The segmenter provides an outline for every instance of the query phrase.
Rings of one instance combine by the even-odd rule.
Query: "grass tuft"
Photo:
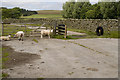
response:
[[[31,40],[35,42],[38,43],[38,40],[34,39]]]
[[[32,30],[26,27],[26,31],[25,31],[25,27],[22,27],[14,25],[4,25],[4,33],[2,35],[6,36],[10,34],[11,34],[11,37],[13,37],[13,36],[16,32],[21,31],[25,32],[26,33],[24,34],[29,34],[31,32],[29,31],[33,31]]]
[[[2,77],[5,78],[9,77],[10,76],[6,73],[2,73]]]
[[[105,33],[101,36],[97,36],[96,32],[92,32],[84,30],[78,29],[70,29],[68,28],[69,31],[77,32],[82,33],[86,33],[87,34],[86,37],[82,37],[85,38],[120,38],[120,34],[119,36],[120,31],[110,31],[109,33],[106,31],[103,32]]]
[[[66,39],[64,37],[64,35],[54,35],[56,36],[52,36],[52,38],[60,39],[66,40],[73,39],[80,39],[78,38],[73,38],[72,35],[70,35],[66,36]]]

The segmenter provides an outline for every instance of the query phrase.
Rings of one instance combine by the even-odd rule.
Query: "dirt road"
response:
[[[38,41],[38,43],[32,41],[32,38],[27,38],[23,41],[14,40],[8,41],[3,42],[3,45],[9,46],[13,48],[15,51],[28,53],[31,54],[36,54],[41,56],[41,59],[38,59],[24,65],[21,65],[6,69],[3,69],[3,73],[4,72],[9,74],[11,78],[25,78],[23,77],[30,78],[117,78],[118,76],[118,39],[110,39],[106,38],[98,39],[100,38],[94,39],[86,39],[68,40],[49,39],[44,39],[36,38]]]

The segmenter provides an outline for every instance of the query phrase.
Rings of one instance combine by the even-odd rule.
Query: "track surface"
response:
[[[13,40],[9,41],[5,41],[4,40],[3,45],[9,46],[18,52],[25,52],[31,54],[36,54],[41,56],[41,59],[38,59],[24,65],[16,66],[12,67],[14,68],[3,69],[3,73],[4,72],[9,74],[11,78],[22,78],[26,77],[27,78],[117,78],[118,76],[118,39],[101,38],[87,39],[68,40],[49,39],[45,39],[36,38],[38,41],[38,43],[37,43],[31,40],[34,38],[25,38],[25,40],[23,41]]]

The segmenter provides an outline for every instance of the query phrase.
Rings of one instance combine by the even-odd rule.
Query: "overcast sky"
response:
[[[9,8],[18,7],[30,10],[62,10],[62,7],[63,3],[64,3],[69,0],[2,0],[2,7],[5,7]],[[90,1],[92,4],[98,2],[98,0],[90,0]],[[86,0],[82,0],[80,1],[84,1]]]

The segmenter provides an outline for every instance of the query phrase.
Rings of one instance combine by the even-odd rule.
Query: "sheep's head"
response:
[[[17,34],[15,34],[14,37],[15,39],[17,36]]]
[[[53,29],[50,31],[53,32]]]
[[[8,37],[11,38],[11,34],[9,34]]]

